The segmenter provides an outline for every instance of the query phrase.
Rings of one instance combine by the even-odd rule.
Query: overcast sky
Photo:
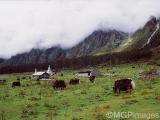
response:
[[[47,48],[53,46],[59,45],[64,48],[71,47],[78,43],[95,30],[101,28],[106,29],[114,29],[121,30],[125,32],[133,32],[140,27],[142,27],[148,19],[152,16],[160,16],[160,0],[32,0],[29,1],[25,0],[10,0],[6,1],[0,0],[0,57],[7,58],[17,54],[31,50],[33,48]]]

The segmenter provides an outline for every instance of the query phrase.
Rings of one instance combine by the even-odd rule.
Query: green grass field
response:
[[[82,77],[79,85],[70,86],[67,83],[67,88],[64,90],[55,90],[50,86],[45,83],[45,81],[41,82],[41,85],[32,85],[36,81],[25,80],[21,80],[22,86],[14,88],[11,87],[11,83],[16,80],[17,77],[28,76],[32,74],[30,73],[21,74],[1,75],[0,79],[7,79],[7,85],[0,85],[0,120],[4,116],[6,120],[109,120],[106,116],[107,112],[115,111],[120,112],[124,111],[137,112],[160,112],[160,77],[153,80],[146,79],[144,80],[139,79],[139,73],[145,70],[156,67],[150,65],[138,63],[136,64],[128,64],[120,65],[112,67],[106,67],[100,68],[102,76],[96,78],[96,82],[92,83],[86,78]],[[136,88],[131,94],[129,93],[123,92],[119,95],[114,94],[112,88],[115,80],[128,77],[134,79],[136,84]],[[76,70],[63,70],[64,77],[61,77],[59,72],[55,77],[55,79],[60,79],[64,80],[68,83],[69,80],[75,76]],[[124,120],[136,120],[135,118],[131,117]],[[113,76],[112,72],[116,72]],[[133,65],[136,68],[132,68]],[[112,117],[111,120],[114,120]],[[115,120],[118,120],[117,117]]]

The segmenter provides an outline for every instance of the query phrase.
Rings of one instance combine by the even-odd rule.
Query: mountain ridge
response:
[[[56,47],[52,47],[45,50],[36,49],[32,49],[31,51],[27,53],[19,54],[10,58],[9,60],[5,60],[0,63],[0,67],[11,66],[20,66],[34,64],[44,64],[55,63],[56,61],[60,61],[64,64],[62,61],[65,59],[76,59],[87,56],[104,55],[110,54],[110,52],[115,52],[117,57],[118,55],[117,54],[121,54],[121,52],[125,55],[132,53],[140,59],[142,57],[140,56],[144,51],[145,56],[150,56],[151,54],[150,49],[153,53],[152,48],[158,47],[160,44],[160,28],[159,30],[158,28],[156,32],[156,25],[160,23],[160,20],[154,17],[150,17],[152,18],[148,21],[146,23],[142,28],[140,28],[134,33],[129,37],[128,38],[128,34],[120,31],[114,30],[102,31],[104,30],[97,30],[95,31],[87,37],[81,42],[75,46],[69,49],[63,49],[58,46]],[[148,40],[149,38],[150,40],[149,44],[146,44]],[[138,53],[135,53],[136,51],[141,52],[139,56]],[[116,57],[115,59],[119,59],[115,61],[118,61],[120,59]],[[126,57],[122,57],[123,59],[127,59]],[[75,62],[77,61],[72,60]]]
[[[60,46],[54,47],[52,47],[45,50],[35,49],[33,49],[29,52],[24,53],[16,55],[7,60],[3,61],[5,62],[0,63],[0,67],[9,66],[13,66],[35,64],[43,64],[53,62],[57,60],[67,58],[67,59],[76,57],[76,58],[89,55],[94,51],[97,49],[110,44],[111,41],[113,45],[116,41],[117,42],[120,44],[128,35],[125,33],[120,31],[112,30],[107,31],[97,30],[99,31],[95,31],[87,37],[81,42],[77,45],[71,48],[72,49],[67,49],[65,50],[59,47]],[[114,45],[114,48],[118,47],[116,46],[118,45]]]

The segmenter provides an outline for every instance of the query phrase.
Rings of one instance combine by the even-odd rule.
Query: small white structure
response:
[[[85,77],[89,77],[91,73],[92,70],[88,69],[83,69],[78,72],[78,76]]]
[[[35,79],[40,78],[41,79],[46,78],[44,79],[49,79],[51,76],[55,74],[55,70],[52,71],[50,66],[49,64],[48,70],[45,72],[42,71],[38,72],[37,71],[35,67],[35,71],[33,75],[32,73],[32,78]]]
[[[44,78],[49,79],[50,75],[46,72],[36,72],[36,70],[34,74],[32,74],[32,78],[35,79],[40,78],[40,79]]]
[[[78,76],[84,77],[95,76],[96,76],[96,77],[101,75],[101,73],[99,69],[95,68],[96,69],[83,69],[78,72]]]
[[[38,77],[45,73],[46,72],[37,72],[37,69],[35,67],[35,71],[33,75],[32,73],[32,77],[36,78],[37,77]]]

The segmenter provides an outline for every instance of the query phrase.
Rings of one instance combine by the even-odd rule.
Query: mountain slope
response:
[[[1,58],[0,59],[0,63],[4,62],[6,60]]]
[[[28,53],[19,54],[15,56],[14,56],[11,58],[7,60],[2,63],[1,62],[1,66],[10,66],[14,65],[15,66],[20,64],[24,65],[22,64],[30,64],[34,63],[32,64],[36,63],[39,58],[39,57],[42,53],[42,51],[37,49],[33,49]]]
[[[48,49],[44,50],[34,49],[27,53],[20,54],[16,55],[5,61],[0,64],[0,67],[9,66],[18,66],[23,65],[38,64],[42,64],[54,62],[54,61],[66,58],[75,58],[85,56],[92,55],[99,49],[105,46],[106,48],[105,47],[106,53],[109,49],[108,48],[110,44],[112,44],[114,49],[115,48],[118,47],[125,38],[126,40],[127,34],[125,33],[114,30],[107,31],[103,31],[99,30],[101,31],[95,31],[84,40],[82,42],[70,49],[64,50],[59,47],[52,47]]]
[[[90,55],[94,55],[99,53],[99,55],[102,51],[99,51],[103,49],[103,55],[104,54],[105,54],[110,51],[110,49],[113,49],[117,47],[121,44],[123,40],[127,38],[127,34],[126,33],[114,30],[111,30],[107,32],[103,31],[96,31],[94,32],[89,36],[82,42],[77,45],[71,49],[66,51],[66,56],[67,58],[78,57]],[[112,48],[111,47],[112,45]]]
[[[153,47],[160,45],[158,44],[160,43],[156,41],[159,41],[159,37],[155,38],[159,33],[160,32],[159,25],[159,20],[154,17],[152,17],[144,26],[144,27],[137,30],[132,36],[127,39],[129,40],[125,40],[125,42],[121,44],[119,48],[114,50],[119,52],[124,51],[128,51],[140,49],[147,48],[150,47],[148,46]],[[154,46],[153,45],[154,43]]]
[[[23,65],[38,64],[48,63],[52,61],[60,59],[65,57],[65,53],[61,48],[57,47],[54,47],[50,48],[46,50],[32,49],[30,52],[16,55],[5,61],[0,64],[1,67],[8,66],[16,66]]]
[[[125,55],[126,56],[131,53],[137,54],[139,54],[134,52],[138,51],[142,53],[141,54],[145,53],[145,56],[151,49],[151,51],[157,53],[154,51],[158,49],[154,49],[160,46],[160,33],[159,24],[160,24],[159,20],[154,17],[152,17],[144,26],[144,27],[137,30],[132,36],[128,37],[129,36],[125,33],[119,31],[113,30],[105,31],[99,30],[94,32],[77,45],[70,49],[64,50],[59,47],[52,47],[48,49],[44,50],[34,49],[27,53],[25,53],[14,56],[7,60],[3,61],[0,63],[0,67],[11,66],[31,65],[34,64],[45,64],[52,63],[58,60],[68,59],[73,58],[77,58],[85,56],[97,56],[107,54],[111,52],[111,51],[116,53],[116,57],[117,56],[119,55],[117,53],[121,54],[121,53]],[[140,58],[140,56],[137,57]]]

